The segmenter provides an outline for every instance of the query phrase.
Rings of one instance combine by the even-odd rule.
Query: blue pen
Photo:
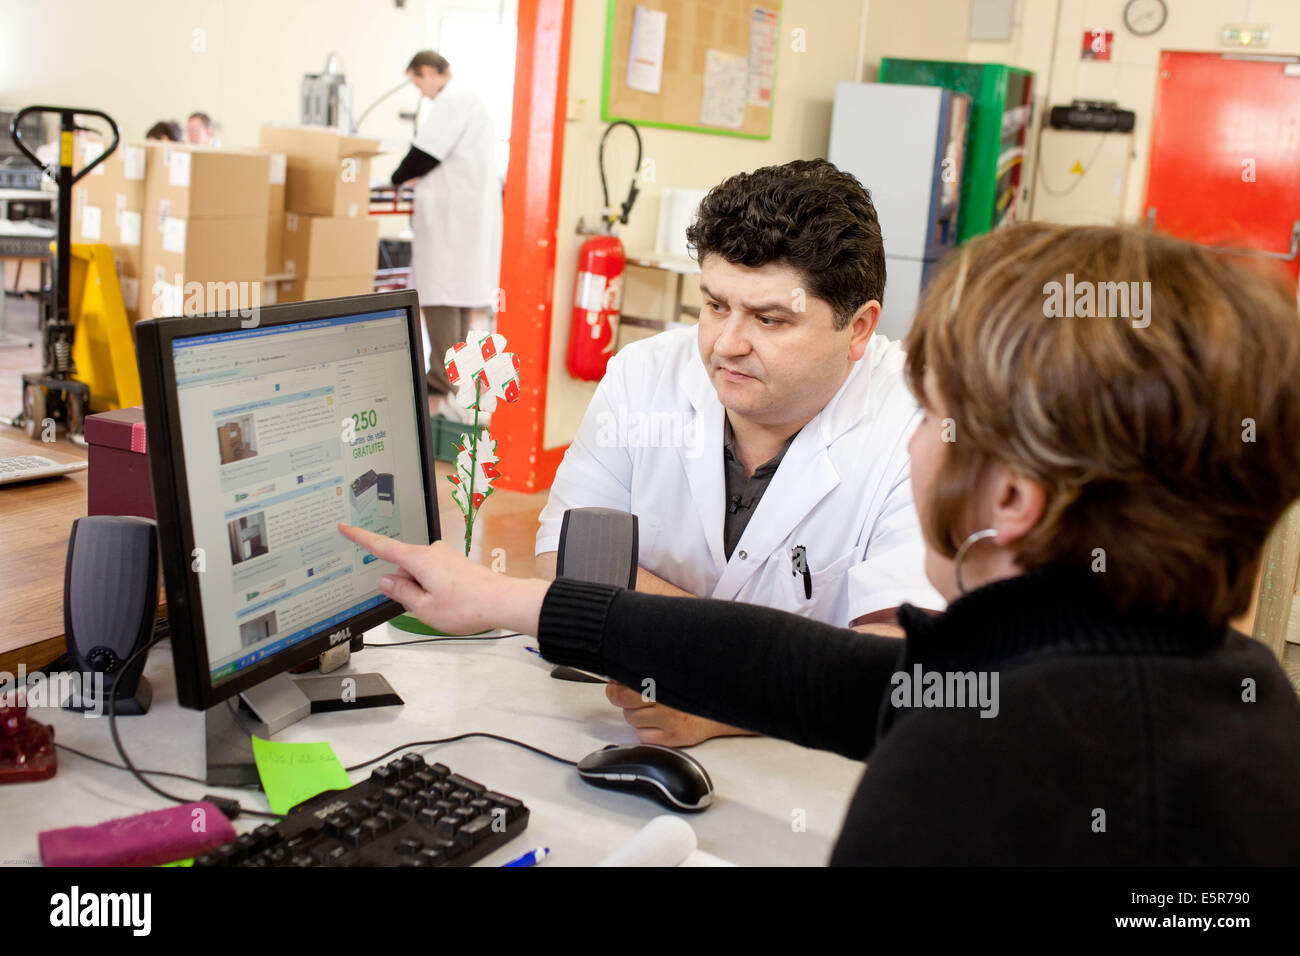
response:
[[[540,862],[548,855],[550,851],[548,847],[540,847],[502,865],[503,868],[508,867],[526,867],[535,865]]]

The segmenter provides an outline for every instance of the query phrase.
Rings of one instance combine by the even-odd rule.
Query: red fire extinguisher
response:
[[[609,359],[613,353],[621,300],[625,259],[622,243],[617,237],[610,235],[588,237],[579,251],[567,359],[568,371],[576,378],[596,382],[603,377]]]
[[[578,256],[567,358],[567,370],[576,378],[591,381],[600,380],[615,349],[626,259],[621,241],[613,233],[614,226],[620,223],[625,225],[638,192],[636,177],[641,165],[641,140],[636,127],[626,121],[616,121],[607,128],[601,140],[599,163],[604,203],[603,223],[606,234],[588,237],[582,244]],[[621,206],[621,214],[611,210],[603,163],[605,140],[618,125],[627,125],[636,137],[637,145],[636,167],[627,199]]]

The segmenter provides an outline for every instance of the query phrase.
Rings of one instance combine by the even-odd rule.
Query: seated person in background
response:
[[[897,642],[742,603],[676,600],[561,578],[553,583],[501,577],[444,542],[420,548],[348,528],[344,534],[403,568],[379,585],[432,626],[456,634],[498,626],[537,635],[542,656],[632,684],[651,674],[665,704],[868,762],[830,858],[840,864],[1247,865],[1300,863],[1300,703],[1271,650],[1227,624],[1248,609],[1266,536],[1300,491],[1300,322],[1292,289],[1244,271],[1199,246],[1136,229],[1071,229],[1032,222],[973,238],[952,255],[926,292],[907,340],[907,378],[927,413],[910,442],[913,486],[927,545],[927,576],[952,603],[937,618],[908,606],[898,613],[907,638]],[[1070,319],[1048,303],[1067,284],[1109,298],[1123,282],[1131,309]],[[956,441],[944,441],[945,419],[955,423]]]
[[[146,135],[147,140],[182,142],[183,138],[180,126],[177,121],[160,121],[151,126]]]
[[[903,379],[903,355],[898,345],[875,333],[886,279],[881,233],[869,193],[856,179],[823,160],[799,161],[733,176],[707,194],[686,236],[701,266],[702,309],[697,329],[672,330],[629,345],[612,358],[555,478],[536,539],[538,577],[553,577],[563,514],[569,508],[604,507],[634,513],[639,521],[638,591],[763,603],[837,626],[859,623],[897,632],[894,612],[905,600],[937,608],[942,601],[924,579],[923,546],[909,486],[906,442],[920,415]],[[641,691],[611,684],[608,693],[645,742],[684,746],[736,729],[685,715],[643,699]]]
[[[214,146],[219,145],[215,138],[214,125],[210,116],[202,111],[194,111],[187,119],[186,130],[188,142],[195,145]]]

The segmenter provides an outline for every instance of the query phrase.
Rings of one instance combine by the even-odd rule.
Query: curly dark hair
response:
[[[809,293],[829,303],[833,312],[835,329],[843,329],[862,305],[871,300],[883,302],[886,271],[881,231],[869,191],[853,176],[823,159],[794,161],[732,176],[708,192],[687,232],[688,243],[699,261],[713,253],[734,264],[755,268],[774,262],[791,266],[803,274]]]

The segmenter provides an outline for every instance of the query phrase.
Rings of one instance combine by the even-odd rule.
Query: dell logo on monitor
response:
[[[345,640],[350,639],[352,635],[350,627],[346,627],[331,634],[329,638],[329,642],[331,647],[335,646]]]

